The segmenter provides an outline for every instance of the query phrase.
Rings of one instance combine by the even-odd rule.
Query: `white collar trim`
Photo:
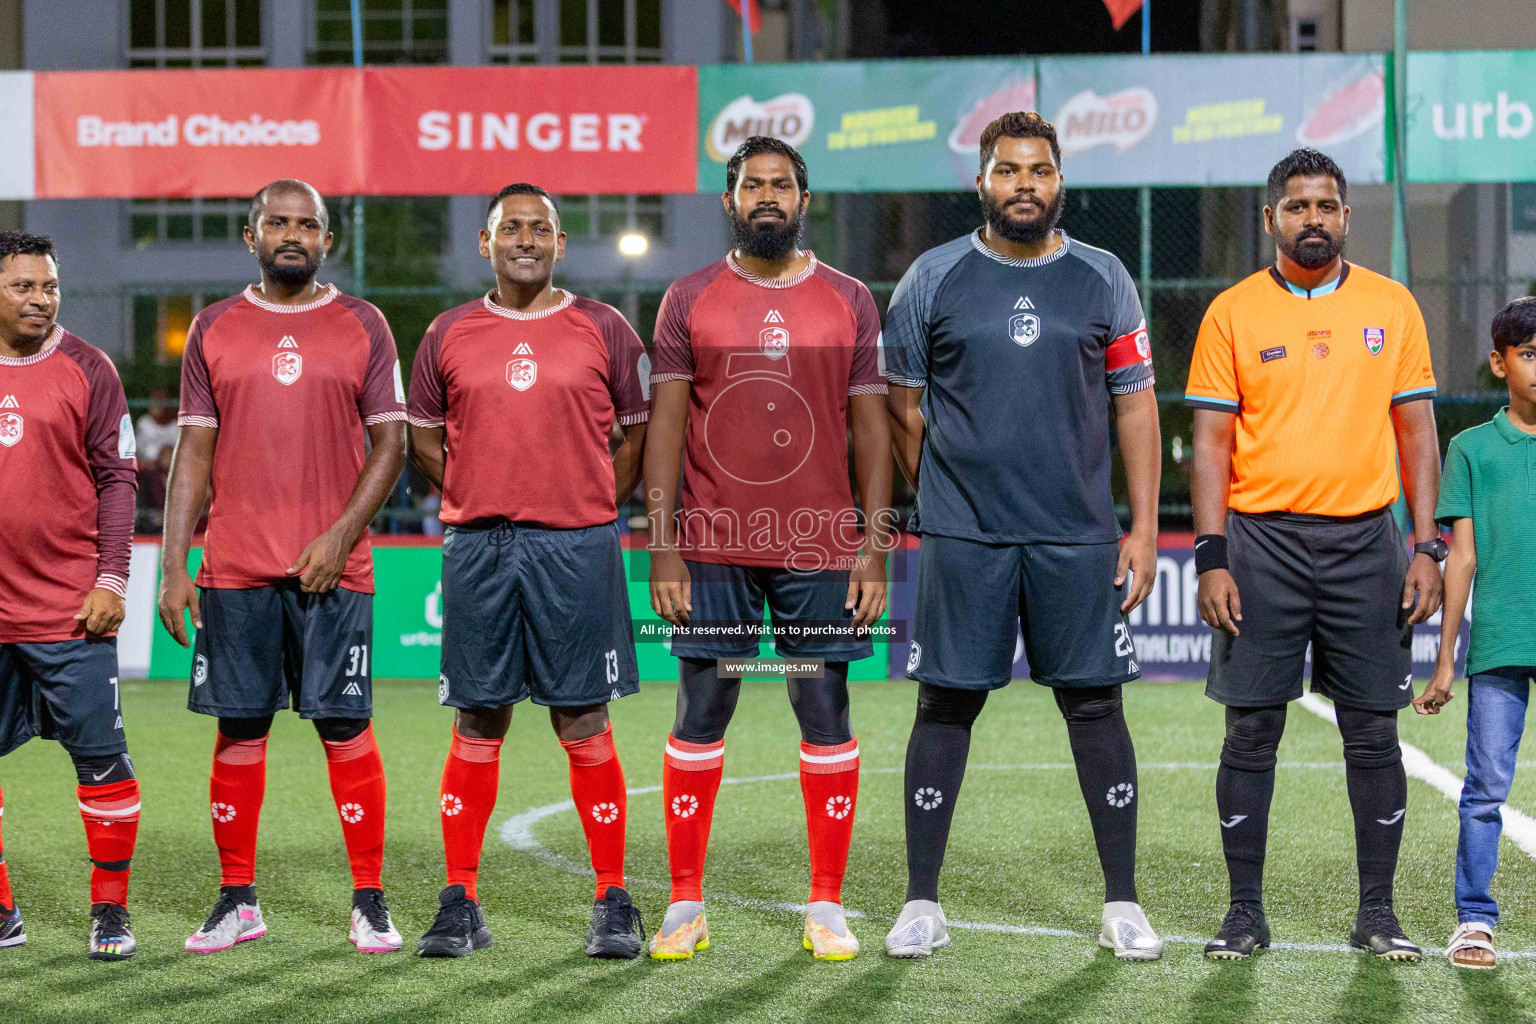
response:
[[[56,322],[39,351],[29,356],[21,357],[0,357],[0,365],[7,366],[25,366],[37,363],[51,355],[57,348],[62,338],[63,327]]]
[[[997,262],[1014,267],[1036,267],[1046,265],[1065,256],[1070,248],[1070,238],[1064,230],[1057,229],[1062,244],[1053,252],[1041,257],[1027,259],[1011,258],[998,253],[988,247],[982,239],[982,229],[978,228],[970,237],[974,248],[980,253]]]
[[[309,312],[332,302],[339,292],[334,284],[328,284],[323,287],[322,296],[308,303],[297,305],[278,304],[265,300],[256,291],[253,285],[247,286],[242,295],[245,299],[265,311],[286,314]]]
[[[554,289],[561,293],[562,297],[558,303],[542,310],[530,313],[511,309],[502,306],[493,301],[494,290],[484,296],[483,303],[489,311],[505,318],[513,320],[534,320],[551,316],[569,307],[575,299],[574,294],[564,289]]]
[[[813,275],[818,265],[818,261],[813,251],[805,250],[808,260],[807,266],[799,273],[789,278],[766,278],[755,275],[747,271],[737,262],[734,249],[726,255],[726,261],[729,267],[735,274],[748,282],[765,288],[778,289],[790,288],[802,283]]]

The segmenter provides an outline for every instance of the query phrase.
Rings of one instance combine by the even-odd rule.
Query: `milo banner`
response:
[[[440,547],[430,539],[394,544],[383,537],[374,549],[376,584],[372,662],[375,678],[436,678],[439,673],[443,620]],[[1167,535],[1159,553],[1154,587],[1146,603],[1129,616],[1131,638],[1142,673],[1147,678],[1190,679],[1206,676],[1213,632],[1199,620],[1191,535]],[[124,677],[188,678],[192,654],[175,643],[158,623],[155,610],[159,545],[137,542],[134,552],[125,620],[119,634],[120,667]],[[893,626],[900,643],[875,642],[875,656],[853,664],[849,678],[867,680],[904,677],[908,648],[905,642],[915,609],[917,548],[911,543],[889,556],[890,610],[882,625]],[[677,678],[677,664],[667,648],[665,624],[656,619],[649,607],[645,550],[626,550],[640,679],[667,682]],[[1414,675],[1429,677],[1439,651],[1439,614],[1416,630],[1413,642]],[[1014,679],[1030,677],[1022,637],[1015,636]],[[1461,666],[1469,631],[1464,621],[1455,655]],[[193,572],[200,561],[201,549],[192,550]],[[765,642],[762,654],[773,654]]]
[[[1527,182],[1536,180],[1536,51],[1468,51],[1409,54],[1406,116],[1408,177],[1413,182]]]
[[[1377,54],[1159,56],[1132,61],[1118,58],[1065,58],[1040,61],[1040,111],[1057,125],[1068,181],[1080,185],[1262,185],[1276,160],[1299,145],[1326,149],[1340,164],[1350,180],[1364,183],[1385,181],[1385,64]]]
[[[1035,108],[1035,61],[1027,58],[971,60],[914,60],[834,63],[706,66],[699,69],[700,125],[698,189],[704,192],[723,191],[725,162],[742,141],[753,135],[773,135],[797,147],[810,165],[812,191],[949,191],[973,187],[980,131],[1004,111]]]

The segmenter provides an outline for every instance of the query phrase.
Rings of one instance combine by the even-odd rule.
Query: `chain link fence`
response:
[[[1152,340],[1164,446],[1162,524],[1165,529],[1190,529],[1188,479],[1192,417],[1181,400],[1203,311],[1220,291],[1273,261],[1273,244],[1262,231],[1262,189],[1211,187],[1195,189],[1081,189],[1069,191],[1062,223],[1068,234],[1119,256],[1139,286]],[[1444,248],[1427,238],[1415,238],[1414,289],[1434,340],[1442,395],[1436,406],[1442,446],[1459,430],[1484,421],[1504,402],[1502,387],[1472,358],[1484,350],[1488,320],[1504,301],[1530,292],[1536,279],[1536,240],[1529,275],[1522,275],[1520,237],[1476,227],[1461,238],[1453,215]],[[806,240],[824,259],[867,283],[883,312],[901,275],[920,252],[973,230],[981,221],[979,202],[972,193],[840,194],[813,204]],[[482,294],[480,288],[438,284],[431,257],[447,243],[422,200],[370,200],[368,281],[362,295],[380,307],[393,327],[407,373],[420,337],[437,313]],[[134,340],[120,366],[136,413],[149,407],[151,391],[164,391],[174,402],[179,366],[153,335],[165,332],[165,289],[126,288],[120,298],[132,311]],[[629,316],[648,344],[667,281],[562,280],[562,286],[612,304]],[[437,498],[414,470],[407,471],[375,525],[382,532],[433,531]],[[244,281],[179,284],[174,291],[210,301],[243,287]],[[140,529],[158,531],[160,487],[142,487]],[[375,231],[375,205],[402,203],[401,228]],[[897,474],[895,504],[909,509],[913,497]],[[1124,482],[1117,464],[1113,486],[1124,515]],[[346,266],[344,223],[343,238],[333,261]],[[1384,269],[1387,260],[1366,254],[1367,265]],[[633,502],[626,515],[643,515],[643,508]]]

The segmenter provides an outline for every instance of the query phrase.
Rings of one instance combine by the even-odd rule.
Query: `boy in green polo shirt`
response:
[[[1536,605],[1536,569],[1529,546],[1530,509],[1536,504],[1536,298],[1521,298],[1506,305],[1492,320],[1491,372],[1506,382],[1510,403],[1489,422],[1458,434],[1449,444],[1436,514],[1438,521],[1452,525],[1455,541],[1445,566],[1442,640],[1434,678],[1413,705],[1420,714],[1436,714],[1453,698],[1454,654],[1458,631],[1474,580],[1478,594],[1466,663],[1468,712],[1465,781],[1459,804],[1460,827],[1455,882],[1458,924],[1448,943],[1447,956],[1456,967],[1490,969],[1496,964],[1492,938],[1499,911],[1489,887],[1497,866],[1502,806],[1510,790],[1531,687],[1536,678],[1536,635],[1526,614],[1510,614]]]

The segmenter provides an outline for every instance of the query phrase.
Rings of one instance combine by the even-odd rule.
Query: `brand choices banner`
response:
[[[29,107],[27,129],[35,128],[35,182],[21,181],[20,155],[0,156],[0,196],[50,198],[244,195],[279,177],[301,177],[328,194],[432,194],[489,193],[516,179],[539,181],[558,193],[673,193],[694,188],[691,153],[696,131],[696,70],[691,67],[600,67],[583,68],[422,68],[154,71],[25,74],[0,78],[0,110]],[[0,128],[16,114],[0,114]]]
[[[436,678],[439,673],[443,620],[440,547],[432,545],[379,546],[374,547],[375,579],[373,674],[379,678]],[[1198,618],[1193,550],[1186,546],[1160,548],[1155,586],[1147,602],[1130,616],[1130,629],[1142,671],[1147,678],[1203,679],[1208,666],[1212,633]],[[135,543],[125,621],[119,633],[120,672],[127,678],[188,678],[192,653],[176,644],[159,624],[155,609],[158,579],[159,544]],[[908,649],[905,640],[914,610],[917,548],[894,551],[888,569],[891,582],[889,619],[902,643],[875,643],[875,656],[853,664],[849,678],[866,680],[904,677]],[[658,632],[648,599],[646,551],[625,550],[641,680],[675,680],[678,666]],[[1429,677],[1439,650],[1439,614],[1416,630],[1413,645],[1414,676]],[[1021,638],[1016,637],[1014,678],[1030,676]],[[1463,622],[1456,655],[1460,667],[1469,630]],[[201,548],[192,549],[191,571],[200,563]]]

